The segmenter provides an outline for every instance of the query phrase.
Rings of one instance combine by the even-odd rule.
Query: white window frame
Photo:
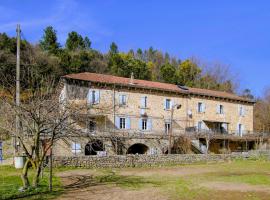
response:
[[[124,117],[120,117],[119,120],[119,129],[126,129],[126,118]]]
[[[197,107],[198,114],[199,113],[203,113],[203,102],[198,102]]]
[[[147,120],[148,121],[146,118],[142,118],[142,130],[144,131],[148,130],[147,127],[147,122],[148,124]]]
[[[171,129],[171,122],[165,122],[165,134],[167,134],[168,135]]]
[[[76,155],[79,153],[81,153],[82,150],[81,145],[81,144],[76,142],[72,142],[72,153]]]
[[[126,106],[127,104],[127,95],[125,94],[120,94],[119,97],[119,105],[122,106]]]
[[[167,98],[165,100],[165,108],[166,110],[170,110],[172,107],[172,100]]]
[[[224,105],[220,104],[219,107],[219,114],[224,114]]]
[[[239,115],[241,116],[245,116],[245,109],[243,105],[240,105],[239,110]]]

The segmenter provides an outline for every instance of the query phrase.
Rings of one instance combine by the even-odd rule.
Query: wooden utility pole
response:
[[[21,33],[20,26],[18,23],[16,31],[17,33],[17,51],[16,68],[16,106],[19,106],[20,104],[20,35]],[[20,126],[19,116],[17,114],[16,116],[16,133],[14,138],[13,136],[14,153],[14,157],[16,156],[17,150],[17,146],[16,135],[18,135]]]

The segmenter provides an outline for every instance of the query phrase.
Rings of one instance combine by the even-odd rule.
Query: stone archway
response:
[[[104,151],[104,146],[102,141],[100,140],[93,140],[89,142],[88,142],[85,147],[85,155],[97,155],[97,152],[100,151]]]
[[[132,145],[128,148],[127,153],[128,154],[146,154],[149,148],[144,144],[140,143],[136,143]]]

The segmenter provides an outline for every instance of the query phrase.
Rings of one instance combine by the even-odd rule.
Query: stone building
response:
[[[253,111],[254,101],[229,93],[218,91],[194,88],[164,83],[134,79],[134,77],[126,78],[86,72],[87,73],[70,74],[62,77],[64,85],[60,95],[60,100],[72,103],[76,106],[82,106],[81,115],[76,117],[76,123],[81,132],[81,136],[77,136],[69,140],[63,140],[58,142],[54,151],[56,155],[84,155],[107,154],[127,154],[132,153],[145,154],[158,154],[167,153],[170,146],[169,141],[172,140],[171,147],[178,136],[183,135],[189,136],[204,133],[202,137],[191,138],[193,147],[202,153],[206,150],[207,142],[205,134],[216,135],[221,137],[225,136],[229,139],[224,140],[217,138],[207,146],[210,151],[218,153],[221,148],[226,148],[232,151],[243,150],[243,148],[253,148],[254,142],[245,143],[240,139],[253,132]],[[233,141],[227,136],[235,136]]]

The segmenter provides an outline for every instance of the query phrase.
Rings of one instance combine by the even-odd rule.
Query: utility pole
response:
[[[17,36],[17,51],[16,68],[16,106],[19,106],[20,104],[20,35],[21,33],[20,26],[21,25],[17,24],[17,30],[16,28]],[[20,127],[20,122],[18,114],[16,116],[16,133],[14,137],[13,136],[14,152],[14,158],[17,152],[17,145],[16,136],[18,135]]]
[[[173,127],[173,119],[174,109],[176,108],[177,110],[181,108],[181,105],[179,104],[176,104],[174,105],[171,106],[171,111],[170,124],[171,122],[170,126],[171,125],[169,133],[169,141],[168,154],[171,154],[172,145],[172,141]]]

